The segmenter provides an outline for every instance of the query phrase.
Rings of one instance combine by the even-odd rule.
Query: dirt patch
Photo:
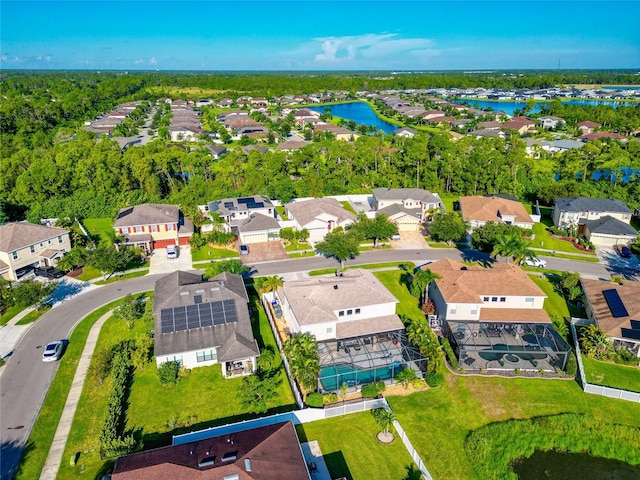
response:
[[[424,382],[420,382],[422,383],[415,385],[410,383],[405,390],[404,386],[402,384],[398,384],[387,386],[383,394],[384,397],[391,396],[407,396],[419,391],[421,391],[429,389],[428,385]]]

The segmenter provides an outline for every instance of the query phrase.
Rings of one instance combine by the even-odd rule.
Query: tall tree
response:
[[[346,231],[341,227],[336,227],[334,230],[328,233],[323,241],[317,244],[315,248],[316,252],[328,258],[335,258],[340,264],[340,268],[344,268],[344,262],[348,259],[354,259],[359,253],[359,239],[355,231]]]
[[[459,212],[437,213],[434,219],[428,228],[435,240],[450,243],[464,240],[469,227],[468,222],[465,222]]]
[[[378,214],[373,218],[369,218],[365,215],[361,214],[358,219],[357,223],[352,227],[365,239],[373,240],[375,249],[379,239],[389,239],[393,234],[397,232],[397,225],[393,222],[384,214]]]

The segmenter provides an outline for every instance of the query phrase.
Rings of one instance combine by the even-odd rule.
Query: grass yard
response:
[[[559,258],[576,261],[589,262],[593,263],[597,263],[601,260],[595,255],[591,256],[583,255],[577,256],[579,255],[574,255],[559,253],[554,253],[543,251],[538,250],[539,256],[550,256],[555,258]],[[533,249],[534,251],[537,249]]]
[[[479,478],[465,452],[464,443],[468,434],[481,426],[514,418],[525,418],[571,412],[588,414],[603,422],[611,422],[640,427],[640,404],[593,395],[585,394],[575,381],[567,380],[556,380],[542,379],[471,377],[446,374],[446,387],[432,389],[404,397],[387,397],[389,404],[434,478],[440,480],[466,480]]]
[[[584,254],[588,255],[590,254],[595,256],[595,252],[591,251],[583,251],[574,247],[573,244],[567,241],[551,237],[546,227],[543,223],[535,223],[532,230],[536,237],[530,243],[529,247],[533,249],[544,249],[572,253]]]
[[[46,308],[36,309],[30,312],[17,322],[16,325],[26,325],[35,321],[48,311],[51,309],[47,306]]]
[[[293,252],[307,250],[313,251],[313,250],[312,246],[308,243],[304,243],[300,242],[299,241],[294,239],[285,246],[285,251],[289,252]]]
[[[384,262],[386,263],[369,264],[353,266],[346,267],[345,270],[360,268],[369,270],[389,268],[396,268],[404,264],[408,265],[412,267],[416,266],[411,262]],[[336,270],[335,268],[330,268],[328,269],[314,270],[309,272],[309,276],[317,276],[322,275],[335,274]]]
[[[344,209],[352,213],[357,216],[358,214],[352,206],[349,201],[342,201],[340,202]]]
[[[30,480],[38,478],[43,467],[68,395],[81,353],[84,347],[88,333],[92,325],[106,312],[118,305],[120,301],[115,301],[98,309],[90,314],[74,328],[69,340],[69,344],[59,364],[58,369],[49,389],[26,446],[25,452],[16,475],[16,480]],[[62,463],[66,463],[66,458]]]
[[[332,478],[345,477],[350,480],[389,479],[394,479],[398,480],[406,478],[409,468],[415,467],[411,458],[399,438],[389,445],[383,445],[377,441],[375,436],[380,430],[369,411],[298,425],[296,428],[301,442],[317,440],[324,456]]]
[[[403,280],[407,273],[399,269],[397,270],[392,270],[375,272],[374,274],[399,301],[396,308],[396,313],[412,319],[417,319],[424,320],[425,316],[418,307],[418,300],[410,294]]]
[[[569,309],[563,296],[558,293],[554,288],[554,286],[547,276],[541,277],[534,274],[529,274],[529,276],[538,287],[540,287],[547,296],[544,302],[544,310],[553,318],[554,316],[558,318],[568,318],[570,315]]]
[[[110,218],[88,218],[81,221],[92,237],[99,236],[101,240],[104,240],[110,242],[111,238],[110,233],[113,232],[113,220]]]
[[[288,253],[290,254],[288,254],[290,258],[294,258],[311,257],[315,255],[315,252],[312,250],[304,252]]]
[[[275,209],[279,217],[283,219],[284,220],[288,220],[288,218],[286,215],[285,207],[283,206],[276,206]]]
[[[97,268],[90,266],[87,265],[83,267],[83,273],[75,278],[79,280],[82,281],[87,281],[100,277],[102,277],[102,273]]]
[[[9,308],[6,311],[0,315],[0,326],[4,325],[7,323],[19,313],[28,307],[22,307],[14,306]]]
[[[143,442],[144,450],[170,444],[171,435],[233,422],[255,417],[238,400],[242,378],[224,379],[220,364],[193,369],[173,387],[162,387],[159,381],[154,360],[141,371],[135,371],[128,400],[127,418],[128,426]],[[83,390],[64,455],[58,478],[97,478],[111,466],[113,460],[101,460],[99,453],[99,438],[110,389],[110,379],[98,386],[88,379]],[[103,326],[98,343],[99,347],[115,345],[119,341],[142,334],[149,326],[139,322],[130,331],[124,322],[112,319]],[[256,304],[257,296],[251,295],[252,320],[254,335],[260,348],[269,345],[277,349],[266,315],[260,304]],[[276,398],[270,402],[270,413],[289,410],[296,407],[282,367],[277,364],[281,381]],[[77,466],[70,466],[68,460],[75,452],[81,452]]]
[[[589,383],[627,390],[636,392],[640,392],[640,367],[634,366],[629,366],[606,362],[595,360],[582,355],[582,359],[585,371],[586,379]]]
[[[440,197],[445,208],[447,212],[451,212],[454,211],[454,202],[456,202],[459,200],[459,196],[454,195],[447,193],[441,193]]]
[[[234,258],[239,257],[239,253],[235,249],[231,248],[221,248],[211,247],[207,245],[197,249],[192,249],[191,253],[193,262],[205,261],[224,258]]]
[[[134,272],[119,274],[115,274],[108,278],[106,282],[104,280],[96,281],[94,285],[104,285],[114,283],[118,281],[125,280],[133,278],[136,278],[147,275],[149,272],[149,268],[148,266],[143,270]]]

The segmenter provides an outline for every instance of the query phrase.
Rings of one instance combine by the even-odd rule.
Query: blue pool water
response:
[[[319,375],[319,379],[325,391],[338,391],[343,382],[350,386],[360,385],[393,378],[397,372],[402,368],[398,363],[387,366],[379,367],[372,369],[363,369],[347,364],[337,364],[322,368]]]
[[[321,106],[314,106],[306,107],[311,110],[324,113],[326,108],[330,109],[332,115],[337,117],[355,121],[357,125],[363,124],[368,125],[372,125],[386,133],[391,133],[399,127],[383,120],[378,117],[368,104],[361,102],[353,102],[349,103]]]

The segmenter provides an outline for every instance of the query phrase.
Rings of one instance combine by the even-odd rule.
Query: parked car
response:
[[[624,258],[631,258],[632,254],[630,248],[626,245],[616,245],[616,249],[619,255]]]
[[[60,340],[50,342],[46,345],[42,355],[42,362],[51,362],[59,360],[62,355],[64,347],[64,341]]]
[[[523,264],[527,266],[531,266],[541,268],[546,268],[547,263],[546,260],[537,258],[527,257],[523,262]]]
[[[170,245],[166,247],[166,255],[168,259],[173,259],[177,258],[178,255],[178,251],[176,246],[174,245]]]
[[[394,233],[391,237],[391,240],[400,240],[401,238],[400,234],[398,232]]]
[[[247,245],[242,244],[240,247],[239,252],[240,250],[240,255],[248,255],[249,253],[249,249]]]
[[[44,277],[50,279],[54,279],[62,277],[65,273],[61,271],[52,266],[45,266],[43,267],[39,267],[34,269],[34,275]]]

